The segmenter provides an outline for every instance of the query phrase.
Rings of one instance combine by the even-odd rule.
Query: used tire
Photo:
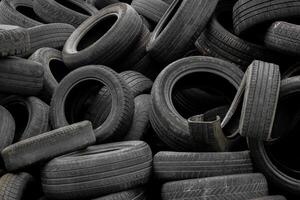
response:
[[[24,95],[37,95],[41,91],[43,84],[43,75],[44,73],[41,64],[25,59],[18,58],[12,57],[1,59],[0,66],[0,92]]]
[[[42,98],[48,103],[50,102],[53,94],[58,85],[58,84],[70,71],[64,63],[63,60],[61,51],[51,48],[46,48],[48,47],[39,49],[29,57],[29,61],[30,60],[40,63],[43,67],[44,68],[43,87],[41,94]]]
[[[220,176],[234,174],[252,173],[253,169],[249,151],[244,151],[242,152],[233,152],[211,153],[191,153],[169,152],[161,152],[157,153],[154,157],[153,165],[154,169],[154,174],[157,180],[164,182],[181,180],[199,178],[207,177]]]
[[[118,0],[86,0],[86,2],[94,6],[99,10],[100,10],[106,7],[107,6],[108,6],[115,3],[120,3],[120,1]]]
[[[92,199],[93,200],[146,200],[146,198],[145,191],[142,189],[133,189],[135,190],[130,190],[122,192],[112,194],[98,198]]]
[[[112,193],[118,192],[141,186],[142,185],[148,182],[151,172],[152,156],[151,151],[148,145],[141,141],[133,141],[129,142],[112,143],[88,147],[87,149],[68,154],[54,159],[45,165],[41,173],[43,189],[47,198],[54,199],[64,199],[85,198],[89,199]]]
[[[114,4],[103,9],[83,22],[73,33],[69,38],[66,43],[63,50],[63,58],[65,63],[72,69],[91,64],[99,64],[111,66],[119,59],[126,55],[127,51],[137,42],[138,38],[141,33],[143,25],[140,17],[132,7],[123,3]],[[100,26],[102,31],[98,31]]]
[[[110,68],[103,66],[98,66],[88,66],[80,68],[71,72],[61,81],[54,94],[51,102],[50,117],[51,123],[54,128],[59,128],[75,122],[82,121],[86,112],[88,100],[92,98],[92,96],[97,94],[100,89],[105,85],[109,90],[108,90],[111,96],[112,106],[109,114],[103,124],[93,124],[96,137],[98,142],[102,142],[119,138],[121,138],[125,135],[129,128],[133,117],[134,107],[133,97],[129,88],[119,75]]]
[[[214,11],[218,1],[216,0],[204,0],[200,1],[196,0],[174,0],[166,12],[160,20],[152,34],[151,38],[148,44],[147,49],[152,56],[159,62],[167,64],[180,58],[189,50],[190,50],[196,39],[204,29]]]
[[[0,146],[0,151],[4,150],[3,149],[11,144],[12,144],[14,138],[15,130],[15,122],[12,116],[9,112],[9,111],[4,108],[5,107],[0,106],[0,139],[1,137]]]
[[[192,179],[180,181],[177,181],[166,183],[162,186],[162,200],[169,200],[173,199],[180,200],[195,200],[193,199],[202,200],[227,199],[243,200],[248,199],[255,198],[268,195],[268,189],[267,182],[265,178],[262,174],[242,174],[238,175],[232,175],[212,177],[208,178],[196,179]]]
[[[151,95],[152,97],[152,105],[150,113],[150,121],[155,131],[162,140],[174,150],[183,151],[190,150],[194,150],[193,143],[189,132],[187,119],[178,113],[174,106],[169,106],[172,102],[171,96],[172,90],[171,90],[178,80],[194,73],[204,73],[201,79],[197,79],[203,81],[201,84],[207,85],[209,80],[207,77],[214,76],[214,83],[216,83],[215,78],[219,78],[222,83],[219,83],[213,87],[219,91],[225,92],[220,95],[227,95],[231,99],[232,99],[242,79],[243,73],[238,67],[228,62],[216,58],[196,56],[192,57],[184,58],[169,65],[159,74],[153,86]],[[232,100],[228,100],[229,103]],[[217,107],[222,105],[216,105]]]
[[[12,95],[0,100],[0,104],[8,110],[11,114],[15,121],[15,126],[16,126],[15,130],[14,143],[46,132],[49,130],[48,120],[49,110],[49,106],[36,97],[25,97],[27,98]]]
[[[286,200],[286,198],[282,196],[278,196],[280,195],[276,196],[267,196],[253,199],[250,200]]]
[[[73,27],[77,27],[89,17],[97,12],[97,9],[85,2],[80,0],[65,0],[61,1],[57,0],[34,0],[33,3],[33,8],[37,15],[45,21],[45,22],[50,23],[65,23],[75,26]]]
[[[2,0],[0,4],[0,23],[3,24],[16,25],[22,27],[27,28],[35,26],[40,25],[43,23],[41,19],[37,16],[33,10],[33,8],[32,1],[24,0]]]
[[[37,163],[42,161],[46,161],[58,156],[78,150],[86,147],[95,143],[96,140],[93,131],[91,123],[87,121],[84,121],[79,123],[74,124],[41,134],[11,145],[5,148],[1,153],[3,159],[7,170],[12,171],[36,164]]]

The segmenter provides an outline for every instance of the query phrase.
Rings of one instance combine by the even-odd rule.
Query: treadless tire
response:
[[[214,76],[214,75],[226,80],[226,84],[230,89],[229,93],[234,97],[235,89],[237,90],[242,79],[243,73],[237,66],[225,61],[216,58],[196,56],[192,57],[184,58],[169,65],[159,74],[153,86],[151,95],[152,97],[152,104],[150,114],[150,121],[155,131],[163,142],[169,146],[174,150],[182,151],[195,150],[192,145],[191,137],[189,132],[187,119],[183,118],[174,108],[174,106],[171,106],[172,102],[171,95],[172,91],[171,88],[182,78],[193,73],[206,73]],[[225,92],[223,87],[222,91]],[[221,89],[222,85],[220,85]]]
[[[276,51],[284,54],[298,56],[300,55],[299,50],[300,52],[300,26],[298,25],[285,22],[274,22],[270,27],[267,32],[265,36],[265,45],[269,48]]]
[[[192,179],[180,181],[165,183],[162,187],[162,200],[169,200],[173,199],[180,200],[205,200],[224,199],[228,199],[243,200],[248,199],[255,198],[268,195],[268,189],[267,182],[265,178],[262,174],[241,174],[237,175],[233,175],[212,177],[208,178],[196,179]]]
[[[273,1],[267,0],[240,0],[236,2],[233,8],[233,25],[234,31],[238,36],[246,32],[250,29],[256,26],[267,23],[271,23],[275,21],[287,19],[295,19],[299,18],[300,2],[298,1],[274,0]]]
[[[33,10],[33,5],[31,0],[2,0],[0,3],[0,24],[4,24],[15,25],[22,27],[27,28],[43,24],[43,21],[37,16]]]
[[[92,199],[93,200],[146,200],[146,198],[145,191],[142,189],[133,189],[135,190],[130,190],[113,194],[112,194],[98,198]]]
[[[51,103],[50,116],[51,123],[54,128],[59,128],[75,122],[82,121],[89,105],[88,104],[89,100],[105,85],[109,90],[111,97],[112,104],[110,113],[104,122],[98,126],[93,123],[94,131],[98,142],[104,142],[108,140],[118,139],[123,137],[129,129],[131,124],[134,111],[134,106],[133,95],[123,79],[115,72],[111,69],[107,67],[94,65],[95,66],[86,66],[73,71],[66,76],[61,82],[54,93]]]
[[[48,132],[42,134],[22,141],[11,145],[5,148],[1,153],[3,159],[7,170],[12,171],[26,167],[38,163],[36,162],[46,161],[58,156],[87,147],[95,143],[96,140],[93,131],[91,123],[87,121],[82,121],[84,122],[77,123]]]
[[[162,63],[169,63],[178,59],[182,57],[187,51],[191,49],[191,45],[193,45],[196,39],[201,33],[208,22],[214,11],[218,1],[216,0],[204,0],[200,1],[196,0],[174,0],[157,25],[155,29],[152,34],[151,38],[147,46],[147,49],[153,58]]]
[[[9,112],[9,111],[4,108],[5,107],[0,106],[0,139],[1,137],[0,144],[0,151],[1,151],[7,146],[11,144],[12,144],[15,132],[15,122],[12,116]]]
[[[99,64],[111,66],[119,59],[126,55],[127,51],[133,46],[138,39],[143,27],[142,20],[136,11],[129,5],[122,3],[118,3],[107,7],[101,10],[82,23],[73,33],[69,38],[66,43],[63,50],[63,58],[65,63],[72,69],[91,64]]]
[[[27,98],[11,95],[0,100],[0,104],[8,110],[11,114],[15,121],[15,126],[16,126],[14,139],[14,143],[46,132],[49,130],[48,118],[49,112],[49,106],[39,99],[35,97],[27,97]]]
[[[164,182],[181,180],[197,178],[209,177],[226,175],[235,174],[252,173],[253,169],[249,151],[244,151],[242,152],[233,152],[211,153],[192,153],[170,152],[161,152],[157,153],[154,157],[153,165],[154,169],[154,174],[157,180]]]
[[[46,22],[49,23],[65,23],[75,26],[73,27],[77,27],[82,23],[90,16],[97,13],[97,9],[94,7],[83,1],[79,0],[34,0],[33,3],[33,8],[37,15]]]
[[[69,199],[80,198],[89,199],[138,187],[148,182],[151,173],[152,157],[150,148],[145,142],[139,141],[126,142],[112,143],[88,147],[87,149],[68,154],[54,159],[45,165],[41,172],[42,184],[46,197],[53,199]]]

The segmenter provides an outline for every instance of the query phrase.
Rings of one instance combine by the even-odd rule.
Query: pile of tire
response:
[[[300,198],[300,163],[295,153],[299,151],[300,109],[300,26],[296,23],[300,16],[300,1],[271,0],[0,0],[0,200],[7,200],[206,200],[295,200]]]

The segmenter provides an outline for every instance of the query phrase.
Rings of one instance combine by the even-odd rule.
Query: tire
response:
[[[181,180],[199,178],[219,176],[235,174],[252,173],[253,169],[249,151],[243,151],[241,152],[235,152],[213,153],[191,153],[169,152],[161,152],[157,153],[154,157],[153,165],[154,169],[154,175],[156,179],[162,182],[176,181]]]
[[[91,123],[87,121],[82,122],[78,123],[48,132],[22,141],[9,146],[4,149],[1,153],[3,159],[7,170],[12,171],[20,169],[25,167],[30,166],[42,161],[46,161],[58,156],[74,151],[79,150],[94,144],[96,140],[93,131]]]
[[[237,64],[244,72],[254,59],[272,62],[277,59],[275,54],[267,49],[266,47],[249,42],[242,39],[236,36],[228,30],[231,28],[223,21],[226,20],[230,21],[233,3],[235,1],[226,1],[221,3],[218,7],[216,12],[209,24],[197,40],[195,44],[201,55],[215,57],[227,60]]]
[[[206,0],[202,1],[194,0],[183,0],[185,1],[174,0],[170,6],[157,25],[155,29],[152,34],[151,38],[148,44],[147,49],[151,55],[156,60],[161,63],[169,63],[178,59],[182,57],[189,50],[190,50],[196,39],[204,29],[214,11],[218,1],[216,0]]]
[[[0,139],[1,137],[0,146],[0,151],[4,150],[3,149],[11,144],[12,144],[14,136],[15,130],[15,122],[12,116],[9,112],[9,111],[4,108],[5,107],[0,106]]]
[[[22,27],[12,25],[0,24],[0,30],[11,30],[20,28]]]
[[[165,68],[159,75],[155,81],[153,86],[151,95],[152,97],[152,104],[150,114],[150,121],[155,131],[163,142],[170,146],[173,150],[182,151],[193,151],[195,147],[193,147],[191,137],[189,132],[187,119],[183,118],[174,108],[174,106],[170,106],[172,101],[171,96],[172,91],[171,89],[179,79],[189,74],[196,73],[208,73],[219,77],[226,81],[227,84],[230,83],[229,88],[224,88],[218,82],[218,88],[220,86],[220,91],[227,89],[231,91],[225,91],[229,94],[234,95],[242,79],[243,73],[237,66],[219,59],[208,57],[195,56],[182,59],[173,63]],[[172,126],[172,129],[168,128]]]
[[[162,186],[162,200],[169,200],[173,199],[180,200],[202,200],[225,199],[230,199],[243,200],[248,199],[255,198],[268,195],[268,189],[267,182],[265,178],[262,174],[240,174],[238,175],[232,175],[212,177],[208,178],[196,179],[192,179],[180,181],[177,181],[166,183]]]
[[[299,35],[300,30],[300,26],[299,25],[278,21],[280,22],[274,22],[269,28],[265,36],[265,40],[264,41],[266,46],[270,49],[279,52],[283,54],[290,55],[299,56],[300,46],[300,33]]]
[[[52,48],[48,48],[47,47],[39,49],[29,57],[29,61],[30,60],[40,63],[43,66],[44,70],[43,84],[43,88],[41,92],[41,96],[43,100],[48,103],[50,102],[53,94],[58,85],[59,82],[70,72],[68,68],[64,64],[61,51]]]
[[[68,24],[57,23],[53,23],[51,24],[47,24],[33,27],[28,29],[28,30],[30,37],[30,43],[31,47],[30,52],[26,55],[29,55],[33,53],[37,50],[44,47],[49,47],[57,49],[62,49],[65,43],[69,37],[73,32],[75,29],[74,27]]]
[[[102,145],[88,147],[86,150],[79,151],[56,158],[46,164],[41,173],[42,184],[46,197],[53,199],[65,199],[84,198],[89,199],[134,188],[142,185],[148,182],[151,172],[152,156],[151,151],[148,145],[141,141],[132,141],[130,142],[111,143]]]
[[[112,5],[110,4],[120,3],[120,1],[118,0],[87,0],[86,2],[94,6],[99,10],[100,10],[106,7],[107,6]]]
[[[32,6],[32,1],[24,0],[2,0],[0,4],[0,24],[4,24],[15,25],[22,27],[27,28],[40,25],[43,23],[41,19],[35,14],[32,9],[33,5]],[[24,12],[20,12],[16,9],[19,7],[23,7],[25,11]],[[28,11],[25,10],[27,9]]]
[[[5,30],[1,30],[0,33],[0,55],[1,57],[12,56],[21,56],[28,53],[29,52],[31,47],[30,44],[30,37],[28,32],[23,28],[17,28],[15,29]]]
[[[16,128],[15,129],[15,134],[14,138],[13,143],[41,134],[49,130],[48,120],[49,110],[49,106],[36,97],[25,97],[27,98],[12,95],[0,100],[0,104],[8,110],[11,114],[15,121]]]
[[[99,85],[95,84],[95,81],[99,82],[109,88],[109,93],[111,94],[112,104],[112,108],[110,113],[104,123],[99,126],[93,124],[97,142],[103,142],[123,137],[130,127],[132,120],[134,109],[133,97],[129,88],[117,73],[105,66],[86,66],[73,71],[64,78],[56,89],[51,102],[50,117],[51,123],[54,128],[62,127],[80,120],[81,122],[88,105],[84,105],[92,95],[95,95],[100,90]],[[85,90],[85,94],[81,92]]]
[[[145,0],[133,0],[131,4],[131,5],[139,14],[152,21],[158,23],[159,21],[167,10],[169,6],[169,5],[162,0],[153,0],[149,1]]]
[[[32,192],[33,192],[35,188],[31,188],[33,187],[34,178],[29,174],[24,172],[20,172],[22,173],[14,174],[8,173],[1,177],[0,180],[0,198],[4,200],[18,200],[25,199],[26,195],[25,194],[32,190]],[[28,197],[32,198],[33,195],[30,197],[28,193]]]
[[[261,61],[253,61],[253,63],[249,66],[244,78],[246,82],[243,105],[241,113],[240,124],[240,133],[242,136],[254,138],[258,140],[272,140],[271,134],[276,111],[280,88],[280,75],[279,66]],[[265,94],[262,97],[261,94]]]
[[[300,2],[296,1],[275,0],[270,2],[269,0],[256,0],[252,1],[244,0],[240,0],[235,3],[233,10],[233,27],[234,31],[238,36],[245,33],[256,26],[266,23],[268,23],[280,20],[298,18],[299,16]]]
[[[267,196],[253,199],[250,200],[286,200],[286,198],[282,196],[278,196],[280,195],[276,196]]]
[[[123,3],[114,4],[103,9],[96,14],[89,18],[77,28],[69,38],[66,43],[63,50],[63,58],[66,65],[73,69],[86,65],[93,64],[101,64],[111,66],[119,59],[126,55],[127,51],[136,43],[141,33],[143,25],[141,19],[134,9],[128,5]],[[98,30],[99,25],[106,27],[105,32],[91,35]],[[107,24],[100,24],[104,22]],[[119,34],[122,33],[122,36]]]
[[[300,62],[296,62],[296,63],[288,67],[288,68],[282,75],[282,80],[284,80],[284,79],[296,76],[299,76],[300,74]]]
[[[146,200],[145,191],[142,189],[136,189],[132,190],[116,193],[105,196],[99,198],[93,199],[91,200]]]
[[[294,77],[283,80],[281,84],[280,93],[277,112],[275,117],[273,134],[282,136],[279,140],[269,144],[255,139],[248,139],[249,148],[250,150],[252,159],[256,168],[265,175],[269,183],[280,188],[285,191],[291,194],[300,195],[300,179],[297,172],[297,168],[295,169],[291,163],[286,161],[291,159],[293,155],[293,149],[298,148],[298,141],[295,137],[299,126],[299,121],[297,127],[291,127],[293,124],[293,120],[297,115],[299,110],[295,106],[300,98],[300,81],[299,77]],[[279,131],[284,134],[274,133],[274,131]],[[280,144],[281,140],[283,143]]]
[[[128,132],[124,138],[123,137],[123,141],[138,140],[144,140],[150,126],[149,116],[149,112],[151,107],[151,96],[147,94],[142,95],[138,96],[134,99],[135,105],[135,110],[132,123],[130,128]]]
[[[67,0],[63,1],[49,0],[34,0],[33,3],[33,8],[37,15],[45,21],[45,22],[50,23],[65,23],[75,26],[73,27],[77,27],[87,19],[88,17],[93,15],[97,13],[97,9],[85,2],[80,0]]]
[[[0,88],[0,92],[17,94],[24,95],[37,95],[41,91],[43,84],[43,70],[42,66],[38,63],[24,59],[12,57],[1,59],[0,66],[0,78],[1,76],[0,83],[1,87]]]

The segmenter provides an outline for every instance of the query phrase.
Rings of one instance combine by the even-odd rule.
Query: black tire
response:
[[[256,168],[265,175],[270,184],[274,185],[289,193],[293,194],[300,195],[300,186],[299,167],[293,163],[294,159],[293,158],[294,152],[298,150],[298,139],[299,121],[297,122],[297,126],[293,128],[293,121],[299,112],[299,109],[296,109],[300,98],[300,76],[284,79],[281,84],[279,101],[272,134],[281,135],[280,139],[269,144],[255,139],[248,139],[249,148],[251,153],[252,159]],[[274,133],[278,131],[281,133]]]
[[[101,10],[96,14],[89,18],[77,28],[69,38],[66,43],[63,50],[63,58],[66,64],[72,69],[91,64],[101,64],[111,66],[119,59],[126,55],[127,51],[136,43],[141,33],[143,27],[142,20],[134,9],[129,5],[122,3],[114,4]],[[104,30],[101,32],[98,31],[99,27]]]
[[[130,190],[122,192],[116,193],[101,197],[93,199],[91,200],[146,200],[146,198],[145,191],[142,189],[133,189],[135,190]]]
[[[28,29],[29,34],[30,38],[30,52],[26,55],[29,55],[33,53],[37,50],[44,47],[49,47],[57,49],[62,49],[65,43],[69,37],[74,31],[75,29],[72,25],[60,23],[54,23],[52,24],[47,24],[33,27]]]
[[[267,196],[253,199],[250,200],[285,200],[287,199],[283,196],[276,195],[278,196]]]
[[[84,122],[77,123],[48,132],[42,134],[22,141],[11,145],[2,150],[1,154],[5,164],[5,166],[8,171],[12,171],[36,164],[36,163],[49,160],[55,157],[78,150],[82,149],[91,145],[95,143],[96,139],[93,131],[91,123],[87,121],[82,121]]]
[[[299,76],[300,74],[300,62],[296,62],[296,63],[288,67],[288,68],[282,75],[282,80],[284,80],[284,79],[296,76]]]
[[[271,23],[275,21],[287,19],[287,18],[291,19],[295,19],[299,18],[300,2],[298,1],[274,0],[275,1],[263,0],[251,0],[253,1],[245,0],[240,0],[235,3],[233,10],[233,24],[234,32],[238,35],[244,34],[246,32],[250,29],[256,26],[266,23]]]
[[[15,122],[12,116],[9,112],[9,111],[4,108],[5,107],[0,106],[0,139],[1,137],[0,146],[0,151],[4,150],[3,149],[11,144],[12,144],[14,138],[15,130]]]
[[[279,66],[277,65],[261,61],[253,61],[251,65],[248,68],[245,74],[244,79],[246,81],[245,85],[245,89],[243,105],[241,113],[240,124],[240,135],[247,137],[255,138],[259,140],[272,140],[271,134],[276,111],[280,88],[280,75]],[[234,105],[237,102],[233,102]]]
[[[241,152],[235,152],[213,153],[191,153],[169,152],[161,152],[157,153],[154,157],[153,165],[154,169],[154,175],[157,180],[164,182],[181,180],[199,178],[219,176],[235,174],[252,173],[253,169],[249,151],[245,151]]]
[[[162,0],[154,0],[148,1],[150,0],[133,0],[131,4],[131,5],[139,14],[152,21],[157,23],[162,17],[167,10],[169,6],[170,5],[166,3]]]
[[[129,88],[119,75],[108,67],[102,66],[86,66],[73,71],[63,79],[57,88],[53,96],[51,103],[50,117],[51,123],[54,128],[62,127],[74,122],[82,121],[88,105],[85,104],[91,96],[96,94],[99,90],[99,83],[105,85],[109,90],[112,101],[112,109],[105,122],[98,127],[97,124],[93,124],[96,137],[98,142],[103,142],[105,141],[123,137],[129,129],[133,117],[134,107],[133,97]]]
[[[130,128],[126,135],[123,139],[124,141],[137,140],[144,140],[147,133],[150,127],[149,114],[149,113],[151,106],[151,96],[147,94],[142,95],[138,96],[134,99],[135,105],[135,111],[133,116],[133,120]]]
[[[195,44],[201,55],[215,57],[227,60],[237,64],[244,72],[254,59],[273,62],[277,59],[273,52],[269,51],[266,47],[246,41],[243,39],[238,37],[229,31],[232,28],[225,22],[229,21],[231,26],[231,15],[233,3],[235,1],[222,1],[219,5],[215,14],[209,24],[197,40]]]
[[[52,0],[34,0],[33,3],[33,8],[37,15],[45,21],[45,22],[50,23],[65,23],[75,26],[73,27],[77,27],[82,23],[90,16],[97,13],[97,9],[89,4],[83,1],[79,0],[66,0],[62,1]]]
[[[166,183],[162,186],[162,200],[195,200],[193,199],[202,200],[227,199],[243,200],[248,199],[255,198],[268,195],[268,189],[267,182],[265,178],[262,174],[240,174],[238,175],[232,175],[212,177],[208,178],[196,179],[177,181]]]
[[[100,10],[106,7],[107,6],[108,6],[115,3],[120,3],[120,1],[118,0],[86,0],[86,2],[94,6],[99,10]]]
[[[104,195],[122,191],[141,186],[142,185],[148,182],[151,173],[152,157],[151,151],[148,145],[141,141],[132,141],[130,142],[111,143],[102,145],[88,147],[86,150],[79,151],[56,158],[46,164],[41,173],[43,189],[47,197],[51,199],[64,199],[85,198],[90,199]]]
[[[40,25],[43,23],[41,19],[37,16],[33,10],[33,8],[32,1],[24,0],[2,0],[0,4],[0,23],[3,24],[16,25],[22,27],[27,28],[35,26]],[[18,8],[22,8],[23,11],[18,12]]]
[[[0,88],[0,92],[24,95],[37,95],[41,91],[43,84],[43,75],[44,73],[41,64],[31,61],[24,59],[12,57],[1,59],[0,66],[0,78],[1,76],[0,83],[1,87]]]
[[[61,51],[51,48],[43,48],[39,49],[29,57],[29,61],[30,60],[40,63],[43,67],[44,69],[43,88],[41,92],[41,96],[43,100],[48,103],[50,102],[53,94],[58,85],[58,84],[70,71],[64,63],[63,60]]]
[[[300,52],[300,41],[299,43],[300,37],[300,26],[298,25],[285,22],[279,22],[281,21],[277,22],[274,22],[269,28],[265,36],[265,41],[264,39],[265,44],[268,48],[273,50],[284,54],[298,56],[300,55],[299,50]]]
[[[16,128],[15,129],[14,143],[46,132],[49,130],[48,120],[49,110],[49,106],[36,97],[29,97],[25,98],[17,96],[12,95],[0,100],[0,104],[8,110],[11,114],[15,121]]]
[[[214,11],[218,1],[216,0],[204,0],[200,1],[196,0],[185,0],[181,1],[177,0],[174,0],[157,25],[155,29],[147,46],[147,49],[154,59],[161,63],[169,63],[178,59],[182,57],[189,50],[190,50],[196,39],[201,33],[208,22],[210,18]]]
[[[189,132],[187,119],[183,118],[171,104],[172,104],[171,94],[172,92],[171,88],[175,85],[178,80],[189,74],[196,73],[207,73],[213,76],[217,76],[223,80],[226,80],[226,88],[222,88],[222,84],[218,84],[219,90],[224,90],[228,89],[231,91],[226,91],[229,98],[233,98],[236,90],[237,90],[242,79],[243,73],[238,67],[228,62],[216,58],[196,56],[185,58],[173,63],[164,69],[156,79],[152,89],[152,107],[150,113],[150,121],[155,131],[161,139],[163,141],[168,145],[175,150],[197,150],[191,145],[193,144]],[[168,93],[164,92],[168,90]],[[168,128],[172,126],[172,129]],[[202,84],[207,84],[206,82]]]
[[[23,28],[15,28],[17,29],[4,30],[0,30],[0,55],[1,57],[10,56],[21,56],[28,53],[30,50],[30,37],[28,32]]]
[[[20,26],[11,25],[1,24],[0,25],[0,30],[11,30],[21,28]]]

